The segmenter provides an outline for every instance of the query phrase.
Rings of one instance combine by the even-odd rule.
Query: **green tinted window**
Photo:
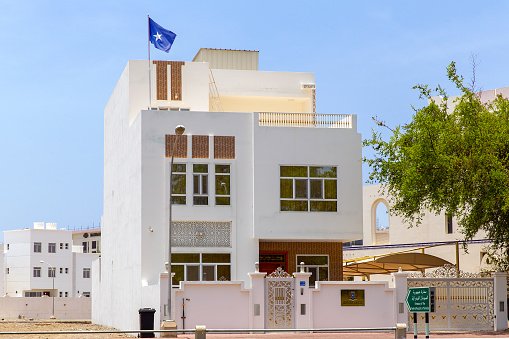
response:
[[[173,174],[172,177],[172,194],[185,194],[186,192],[186,175],[182,174]]]
[[[230,263],[230,254],[228,253],[203,253],[202,256],[202,262],[205,263]]]
[[[230,205],[230,197],[225,197],[217,196],[216,199],[216,205]]]
[[[173,166],[173,172],[185,173],[186,171],[186,164],[178,164],[174,163]]]
[[[337,202],[335,201],[310,201],[310,209],[311,211],[332,212],[336,212],[337,210]]]
[[[282,200],[280,201],[281,205],[281,211],[307,211],[308,209],[308,203],[307,201],[293,200]]]
[[[174,276],[172,279],[172,284],[175,285],[179,285],[180,281],[183,281],[184,279],[184,266],[182,265],[172,265],[171,267],[171,271],[176,274]]]
[[[230,195],[230,175],[216,175],[215,178],[216,195]]]
[[[308,180],[306,179],[296,179],[295,182],[295,198],[304,198],[304,199],[308,198],[307,192],[307,188]]]
[[[314,166],[310,166],[310,177],[319,177],[336,178],[337,176],[337,169],[336,167],[328,166],[319,166],[321,167]]]
[[[184,196],[172,196],[172,206],[173,204],[178,205],[186,205],[186,197]]]
[[[230,173],[230,165],[215,165],[215,173]]]
[[[172,263],[199,263],[200,261],[200,254],[198,253],[172,253],[171,258],[172,256]]]
[[[194,198],[193,196],[193,205],[208,205],[208,197],[195,196]]]
[[[307,166],[281,166],[280,169],[280,176],[283,177],[307,177]]]
[[[291,179],[280,179],[280,198],[293,198],[293,180]]]
[[[337,199],[337,180],[324,180],[325,195],[325,199]]]
[[[193,164],[193,172],[196,173],[208,173],[208,165],[206,164]]]

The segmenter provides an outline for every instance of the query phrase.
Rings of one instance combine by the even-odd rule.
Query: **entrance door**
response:
[[[294,304],[293,300],[294,296],[294,279],[287,273],[279,267],[275,271],[267,276],[266,281],[266,303],[267,307],[266,318],[266,328],[271,329],[289,329],[293,328],[294,308]]]

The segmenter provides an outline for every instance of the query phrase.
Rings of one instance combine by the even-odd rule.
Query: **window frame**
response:
[[[48,243],[48,253],[56,253],[56,243]]]
[[[299,264],[304,260],[299,260],[299,257],[305,257],[303,256],[312,257],[325,257],[327,260],[327,264],[306,264],[304,261],[304,268],[305,272],[308,272],[313,273],[312,270],[315,270],[315,277],[316,277],[315,281],[329,281],[330,273],[330,269],[329,271],[330,265],[330,258],[328,254],[296,254],[296,256],[295,256],[297,268],[300,269],[301,265]],[[327,270],[327,280],[320,280],[320,268],[326,268]],[[311,275],[309,285],[310,288],[314,288],[315,284],[311,282]]]
[[[56,276],[56,268],[54,267],[48,267],[48,277],[51,278],[55,278]]]
[[[89,279],[91,275],[91,269],[89,268],[83,268],[83,278],[85,279]]]
[[[183,193],[178,193],[170,192],[172,199],[172,205],[187,205],[187,163],[179,163],[173,162],[172,176],[169,180],[178,176],[182,176],[183,180],[183,185],[184,189]],[[172,184],[170,188],[173,190],[176,186]],[[180,170],[184,167],[184,171]],[[168,165],[171,166],[171,164]]]
[[[214,166],[214,186],[215,202],[215,206],[231,206],[231,181],[232,177],[231,174],[232,168],[231,164],[215,163]],[[218,166],[224,166],[228,168],[228,172],[218,172]],[[228,178],[228,185],[224,182],[219,183],[219,177],[223,177]],[[221,187],[224,187],[225,194],[220,194]],[[220,200],[224,200],[225,203],[221,203]]]
[[[209,164],[199,163],[192,163],[193,169],[193,206],[209,206],[209,179],[208,181],[209,175]],[[206,172],[201,172],[203,171],[197,170],[199,166],[206,166]]]
[[[218,281],[218,272],[219,266],[229,266],[229,280],[226,281],[231,281],[232,271],[232,253],[228,252],[202,252],[198,253],[188,252],[181,253],[174,253],[171,255],[187,254],[191,254],[198,255],[198,261],[194,262],[174,262],[172,257],[172,273],[177,266],[182,267],[183,276],[183,280],[176,280],[178,278],[176,274],[172,280],[172,288],[178,288],[181,281],[187,282],[188,281]],[[209,254],[228,255],[229,257],[229,262],[208,262],[202,257]],[[205,280],[203,275],[207,273],[206,271],[205,273],[203,267],[210,267],[213,266],[213,275],[214,275],[212,280],[209,279]],[[198,280],[188,280],[189,270],[194,268],[197,267]]]
[[[338,213],[338,165],[279,165],[279,212],[321,212]],[[313,172],[318,172],[318,170],[311,170],[321,168],[327,171],[334,169],[334,176],[318,175],[313,175]],[[292,176],[284,175],[283,170],[290,172],[294,172]],[[317,197],[316,192],[313,187],[317,188],[319,183],[319,193],[320,197]],[[328,188],[333,182],[334,189],[330,192]],[[301,174],[305,167],[306,175]],[[291,180],[291,189],[287,186]],[[331,194],[336,197],[326,197]],[[287,194],[291,192],[291,197]],[[284,202],[294,202],[292,203],[286,203]]]
[[[33,249],[34,253],[42,253],[42,242],[34,242],[34,246]]]
[[[40,278],[41,276],[41,267],[33,267],[33,277],[36,278]]]

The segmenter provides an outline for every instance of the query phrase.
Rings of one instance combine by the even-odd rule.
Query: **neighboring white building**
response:
[[[368,185],[363,187],[363,231],[362,246],[344,246],[344,260],[397,252],[426,247],[425,253],[435,255],[456,265],[456,247],[454,242],[459,242],[459,267],[462,271],[472,273],[479,273],[481,269],[488,268],[487,263],[486,248],[489,242],[481,231],[471,242],[467,243],[468,252],[463,251],[462,242],[463,237],[454,218],[443,213],[437,214],[426,212],[420,226],[410,228],[408,223],[404,222],[401,217],[390,214],[390,198],[385,194],[380,185]],[[391,275],[371,275],[370,280],[389,280]]]
[[[83,253],[82,247],[73,245],[73,238],[81,239],[84,233],[100,233],[100,229],[81,231],[58,230],[55,223],[36,222],[33,229],[29,228],[4,232],[3,268],[3,295],[14,297],[39,297],[45,295],[59,297],[77,297],[81,295],[91,296],[91,272],[92,262],[98,258],[100,254]],[[53,287],[53,276],[54,278],[54,290]]]
[[[260,270],[270,272],[279,266],[290,272],[295,272],[297,263],[303,261],[313,274],[312,280],[341,280],[342,242],[362,238],[361,135],[356,131],[356,115],[316,114],[314,74],[258,71],[258,52],[201,49],[192,62],[154,61],[151,67],[151,104],[149,100],[148,61],[129,61],[105,108],[104,195],[101,260],[93,265],[93,322],[125,329],[138,328],[138,308],[151,307],[156,309],[155,322],[159,323],[166,303],[164,266],[168,259],[170,157],[174,140],[178,140],[173,177],[172,271],[176,273],[173,284],[183,280],[228,280],[249,282],[247,273],[253,271],[255,262],[260,262]],[[185,135],[177,138],[174,131],[177,124],[186,126]]]

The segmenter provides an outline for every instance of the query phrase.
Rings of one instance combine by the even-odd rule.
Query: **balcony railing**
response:
[[[326,128],[352,128],[352,115],[332,114],[297,113],[285,113],[259,112],[259,126],[282,127],[303,127]]]

